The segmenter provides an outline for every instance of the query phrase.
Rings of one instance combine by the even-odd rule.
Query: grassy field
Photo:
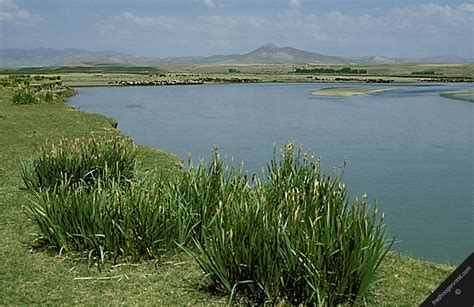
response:
[[[117,265],[108,264],[101,271],[89,265],[86,257],[69,253],[61,254],[52,250],[39,250],[34,248],[35,226],[24,214],[23,207],[33,195],[24,189],[20,174],[21,161],[30,158],[44,142],[55,142],[64,137],[71,138],[86,137],[92,134],[115,135],[119,133],[112,125],[114,121],[99,115],[83,113],[60,103],[14,106],[11,101],[13,93],[11,89],[0,87],[0,247],[0,304],[100,304],[104,302],[111,304],[169,304],[174,305],[203,304],[218,305],[228,303],[228,297],[216,295],[204,290],[202,282],[203,274],[193,259],[184,254],[169,255],[161,259],[132,263],[124,259]],[[382,265],[378,274],[381,281],[373,286],[367,299],[367,305],[418,305],[453,271],[453,267],[418,260],[391,252]],[[140,147],[138,159],[142,168],[175,171],[180,167],[180,161],[176,156],[155,149]]]
[[[193,73],[199,72],[204,73],[227,73],[229,69],[233,68],[245,74],[275,75],[280,74],[286,74],[295,70],[295,68],[304,66],[309,69],[318,67],[331,68],[337,70],[349,66],[355,69],[367,69],[367,75],[382,76],[405,76],[412,75],[413,72],[426,71],[434,71],[442,76],[453,77],[472,76],[474,73],[474,63],[452,64],[439,64],[417,63],[399,63],[397,64],[373,64],[369,65],[353,64],[310,64],[306,65],[292,64],[220,64],[181,66],[173,66],[163,67],[164,70],[175,71],[181,71]]]
[[[52,74],[59,75],[66,84],[72,86],[108,86],[117,81],[144,81],[191,80],[206,79],[210,82],[233,82],[237,79],[251,79],[260,82],[369,82],[397,82],[402,83],[425,82],[442,82],[462,80],[473,82],[474,68],[474,63],[456,64],[435,64],[402,63],[398,64],[358,65],[312,64],[308,65],[288,64],[224,64],[175,66],[167,65],[158,67],[148,66],[131,66],[112,64],[81,64],[59,67],[33,68],[24,68],[17,70],[8,70],[0,71],[0,78],[12,73],[19,74],[44,75]],[[336,70],[349,66],[353,69],[367,70],[367,74],[329,74],[295,73],[296,68],[306,67],[307,69],[316,68],[330,68]],[[424,74],[428,72],[434,74]]]

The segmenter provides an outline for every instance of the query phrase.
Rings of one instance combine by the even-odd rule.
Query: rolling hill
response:
[[[266,44],[246,54],[214,55],[207,57],[200,57],[196,56],[159,58],[155,57],[138,57],[128,54],[110,51],[91,51],[80,49],[56,49],[48,48],[26,49],[0,49],[0,67],[7,68],[58,66],[81,63],[125,64],[130,65],[147,65],[151,66],[164,65],[222,64],[252,64],[256,63],[275,64],[303,64],[316,63],[339,64],[391,64],[406,61],[401,59],[395,59],[379,56],[359,58],[352,58],[332,56],[301,50],[290,47],[278,47],[273,44]],[[418,62],[444,62],[448,63],[453,62],[469,62],[471,61],[451,56],[442,57],[419,59]]]
[[[121,53],[108,51],[90,51],[79,49],[63,49],[41,48],[37,48],[35,49],[0,49],[0,67],[10,68],[27,67],[57,66],[75,63],[89,62],[98,63],[130,63],[131,60],[136,58],[133,56]]]

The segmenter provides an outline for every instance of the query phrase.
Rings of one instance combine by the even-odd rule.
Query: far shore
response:
[[[330,87],[328,88],[324,88],[312,91],[311,94],[317,96],[324,96],[345,97],[350,97],[350,96],[366,94],[381,92],[392,90],[398,87]]]

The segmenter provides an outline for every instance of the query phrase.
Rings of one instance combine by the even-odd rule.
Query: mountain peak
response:
[[[324,55],[301,50],[290,47],[283,47],[281,48],[272,43],[268,43],[248,53],[241,56],[237,61],[244,63],[291,63],[295,64],[314,63],[346,63],[348,60],[338,57],[326,56]]]
[[[271,43],[267,43],[265,44],[260,48],[278,49],[278,48],[275,44]]]

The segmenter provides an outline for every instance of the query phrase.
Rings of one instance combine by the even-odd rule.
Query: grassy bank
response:
[[[10,74],[29,74],[33,76],[48,75],[60,75],[66,84],[73,86],[115,86],[120,81],[145,83],[155,81],[168,81],[201,80],[208,83],[215,83],[242,82],[246,80],[253,80],[250,82],[296,82],[300,83],[317,82],[332,82],[391,83],[442,82],[473,82],[474,63],[454,64],[432,64],[410,63],[399,63],[397,64],[362,65],[351,65],[352,70],[362,70],[368,72],[364,74],[345,74],[342,70],[345,65],[326,64],[312,65],[307,65],[305,69],[328,68],[338,72],[329,74],[323,73],[295,73],[296,68],[301,68],[301,65],[289,64],[241,64],[177,65],[163,65],[158,68],[150,66],[133,66],[110,64],[71,65],[58,67],[24,68],[16,70],[0,70],[0,78]],[[425,74],[430,71],[434,74]]]
[[[91,133],[116,136],[119,132],[113,128],[113,121],[102,116],[80,112],[62,104],[46,104],[14,106],[11,101],[12,91],[1,87],[0,92],[0,205],[0,234],[2,241],[0,248],[0,258],[2,262],[0,269],[0,304],[56,303],[63,304],[77,303],[86,304],[99,304],[105,301],[112,304],[127,303],[178,304],[221,304],[227,302],[228,297],[215,296],[199,289],[203,275],[198,265],[189,256],[181,254],[139,263],[129,263],[124,260],[114,267],[110,263],[101,271],[88,266],[87,258],[71,254],[58,255],[50,250],[39,250],[32,248],[36,227],[27,219],[22,208],[33,195],[24,189],[20,174],[21,162],[31,156],[46,142],[56,142],[65,137],[69,138],[88,137]],[[390,253],[381,266],[378,276],[382,280],[372,288],[367,301],[368,305],[418,305],[452,271],[452,267],[430,263]],[[179,160],[173,155],[149,148],[139,147],[138,159],[142,168],[153,168],[173,172],[179,165]]]

